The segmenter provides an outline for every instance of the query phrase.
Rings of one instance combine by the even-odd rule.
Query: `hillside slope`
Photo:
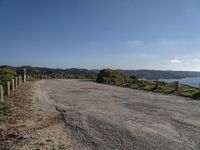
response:
[[[200,72],[190,71],[169,71],[153,70],[119,70],[122,71],[129,75],[134,75],[139,78],[154,80],[161,79],[178,79],[190,77],[200,77]]]
[[[200,77],[200,72],[190,71],[170,71],[152,70],[123,70],[119,69],[116,71],[120,71],[125,73],[129,75],[130,76],[134,75],[135,76],[138,78],[154,80],[161,79],[178,79],[190,77]],[[67,69],[58,69],[43,67],[38,67],[24,66],[20,67],[6,66],[0,66],[0,68],[8,68],[18,72],[20,72],[22,68],[26,68],[29,75],[30,74],[68,74],[79,75],[87,77],[91,77],[96,78],[100,70],[96,69],[91,69],[93,70],[75,68]]]

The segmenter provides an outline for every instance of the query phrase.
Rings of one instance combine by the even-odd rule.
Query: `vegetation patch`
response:
[[[101,70],[97,77],[97,82],[102,83],[113,84],[121,86],[128,87],[134,89],[138,89],[148,91],[163,93],[168,94],[172,94],[187,97],[194,99],[200,99],[200,94],[199,89],[185,85],[180,85],[178,91],[176,88],[176,82],[168,83],[162,81],[144,80],[140,80],[136,78],[138,77],[132,76],[128,76],[128,75],[118,71],[116,71],[109,69],[103,69],[105,70]]]
[[[0,69],[0,84],[2,84],[6,81],[8,81],[12,79],[17,76],[17,73],[14,71],[9,69],[3,68],[5,69]]]
[[[200,95],[199,96],[199,92],[197,88],[194,88],[186,85],[182,85],[177,93],[177,94],[181,96],[190,97],[194,99],[198,99]]]
[[[109,69],[103,69],[105,70],[101,70],[99,74],[97,75],[97,79],[96,81],[100,83],[109,83],[107,82],[111,83],[120,84],[120,85],[124,83],[137,83],[139,82],[137,78],[134,76],[131,77],[126,74],[122,72]]]

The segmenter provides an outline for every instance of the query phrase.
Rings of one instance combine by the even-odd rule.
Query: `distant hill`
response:
[[[163,79],[178,79],[190,77],[200,77],[200,72],[188,71],[168,71],[152,70],[119,70],[122,71],[129,75],[134,75],[139,78],[144,79],[154,80]]]
[[[169,71],[151,70],[122,70],[118,69],[117,71],[120,71],[125,73],[129,75],[130,76],[134,75],[135,76],[142,79],[158,80],[159,79],[179,79],[189,77],[200,77],[200,72],[184,71]],[[28,74],[65,74],[80,75],[85,77],[89,77],[96,78],[100,70],[96,70],[92,69],[93,70],[83,69],[74,68],[68,69],[56,69],[44,67],[38,67],[24,66],[20,67],[6,66],[0,66],[0,68],[8,68],[15,71],[19,73],[23,68],[26,68]]]
[[[26,68],[27,69],[27,73],[30,74],[65,74],[80,75],[86,77],[96,78],[96,77],[99,72],[99,70],[95,70],[81,69],[76,68],[66,69],[58,69],[42,67],[38,67],[24,66],[18,67],[8,66],[4,65],[6,66],[0,66],[0,68],[5,68],[13,70],[19,73],[22,72],[23,68]]]

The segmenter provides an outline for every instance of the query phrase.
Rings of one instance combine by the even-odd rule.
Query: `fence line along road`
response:
[[[25,84],[26,80],[26,69],[24,69],[24,71],[23,76],[20,75],[10,80],[5,82],[5,83],[2,84],[4,85],[0,85],[0,101],[4,101],[4,97],[5,95],[8,96],[12,93],[11,92],[15,91],[17,88],[18,87],[24,82]]]
[[[4,101],[4,96],[8,96],[12,93],[11,92],[16,90],[22,83],[26,83],[28,79],[30,82],[31,80],[48,79],[79,79],[79,76],[75,76],[71,77],[72,76],[62,74],[44,75],[27,75],[26,70],[27,69],[23,69],[23,74],[18,76],[14,78],[9,81],[7,81],[2,85],[0,85],[0,101]],[[113,80],[113,82],[111,78],[107,78],[103,80],[108,84],[120,85],[124,86],[126,83],[125,79],[124,81],[123,79],[121,84],[120,84],[117,79]],[[179,86],[180,86],[178,81],[176,82],[175,83],[175,91],[179,91]],[[156,89],[159,88],[159,81],[154,81],[155,83],[155,87]],[[145,80],[141,80],[141,85],[143,88]],[[200,86],[199,88],[199,94],[200,92]],[[130,82],[131,84],[131,81]]]
[[[79,79],[79,76],[75,76],[71,77],[72,76],[62,74],[46,75],[27,75],[26,70],[27,69],[23,69],[23,74],[21,75],[22,74],[16,75],[18,76],[10,80],[5,82],[5,83],[2,84],[4,85],[0,85],[0,101],[4,101],[4,96],[8,96],[12,93],[11,92],[16,90],[22,83],[26,83],[27,81],[43,79]]]

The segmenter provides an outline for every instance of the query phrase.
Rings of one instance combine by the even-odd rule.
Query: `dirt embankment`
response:
[[[60,117],[57,112],[53,111],[55,107],[51,108],[50,101],[47,101],[45,93],[40,87],[40,83],[33,82],[31,83],[25,84],[15,91],[10,97],[6,97],[5,102],[1,103],[0,116],[0,149],[5,150],[11,150],[9,149],[18,150],[32,150],[39,149],[64,149],[72,149],[71,138],[65,133],[65,129]]]

